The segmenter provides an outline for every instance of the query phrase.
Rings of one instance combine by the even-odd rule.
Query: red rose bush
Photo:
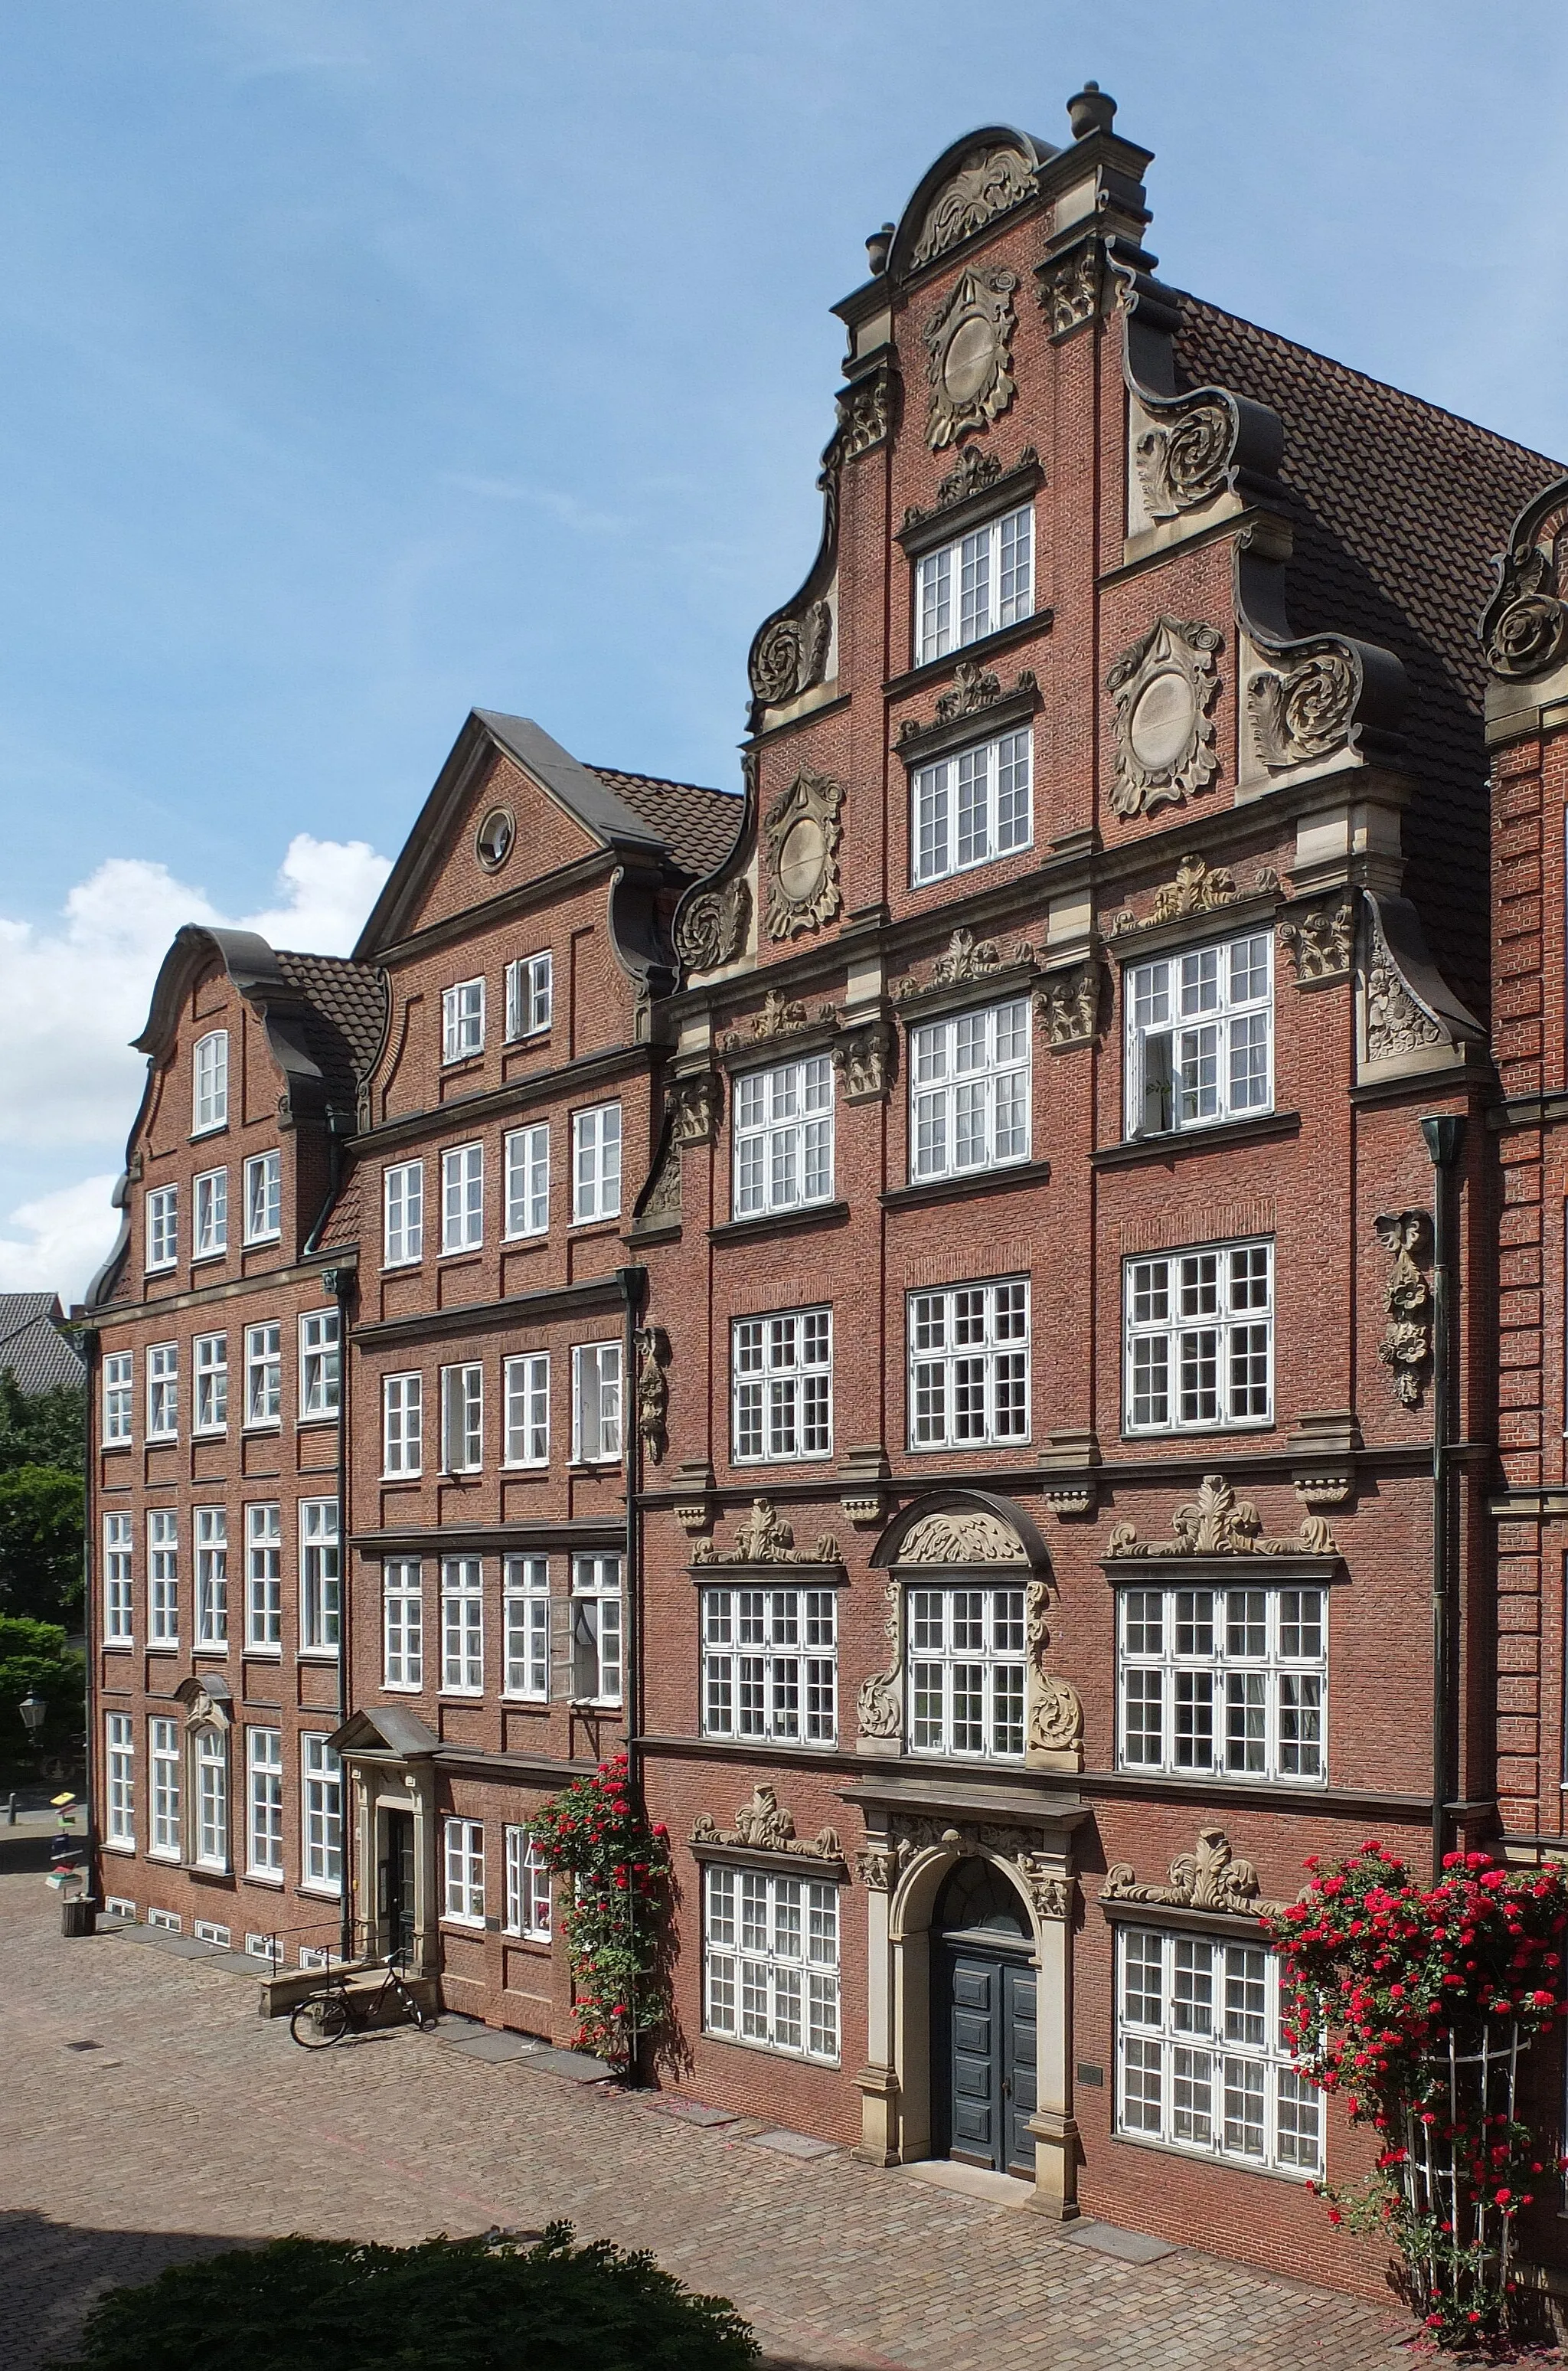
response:
[[[562,1789],[536,1811],[529,1829],[547,1868],[570,1879],[559,1903],[559,1926],[571,1970],[579,2046],[621,2066],[632,2063],[639,2036],[663,2021],[659,1970],[669,1860],[667,1828],[650,1823],[630,1787],[627,1757],[623,1752]]]

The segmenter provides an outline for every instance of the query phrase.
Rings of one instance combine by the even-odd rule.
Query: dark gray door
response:
[[[414,1892],[415,1861],[414,1819],[411,1812],[393,1811],[386,1813],[386,1856],[382,1865],[382,1909],[386,1921],[388,1945],[405,1965],[412,1960],[414,1936]]]
[[[1036,2106],[1036,1985],[1034,1971],[1008,1955],[951,1944],[942,1950],[945,1980],[940,1988],[941,2013],[935,2040],[942,2055],[937,2065],[937,2141],[951,2157],[980,2168],[1033,2178],[1035,2140],[1027,2126]]]

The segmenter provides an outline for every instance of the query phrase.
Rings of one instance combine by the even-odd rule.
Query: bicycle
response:
[[[437,2017],[423,2010],[399,1973],[395,1954],[387,1957],[383,1981],[375,1992],[350,1993],[345,1976],[340,1974],[294,2006],[289,2021],[292,2039],[303,2048],[331,2047],[352,2031],[379,2021],[380,2011],[389,1994],[396,1995],[405,2018],[422,2031],[434,2030]]]

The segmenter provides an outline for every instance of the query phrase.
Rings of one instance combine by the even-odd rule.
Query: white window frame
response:
[[[226,1430],[228,1370],[226,1332],[195,1336],[192,1341],[192,1437],[223,1435]]]
[[[1137,1583],[1118,1590],[1118,1768],[1182,1776],[1193,1774],[1309,1787],[1327,1785],[1329,1591],[1322,1585],[1250,1582],[1200,1586]]]
[[[134,1357],[132,1351],[106,1353],[103,1362],[102,1383],[103,1445],[130,1443],[133,1439]]]
[[[298,1403],[300,1423],[336,1419],[340,1408],[340,1312],[337,1305],[301,1313],[298,1323],[300,1375]]]
[[[227,1926],[213,1921],[198,1919],[194,1921],[192,1930],[194,1938],[215,1949],[225,1950],[229,1949],[232,1938],[231,1928]]]
[[[911,1452],[925,1453],[960,1447],[1027,1445],[1031,1438],[1031,1279],[1026,1276],[909,1290],[906,1296],[907,1441]]]
[[[283,1739],[282,1729],[257,1727],[247,1729],[248,1808],[247,1820],[247,1875],[268,1881],[281,1881],[284,1875]]]
[[[1029,1162],[1032,1143],[1032,1053],[1029,998],[1019,998],[937,1018],[912,1027],[909,1034],[909,1177],[916,1184],[974,1175]]]
[[[826,1054],[812,1054],[793,1061],[739,1073],[732,1087],[732,1217],[742,1219],[824,1204],[833,1199],[835,1154],[835,1092],[832,1062]]]
[[[506,1134],[503,1140],[504,1232],[507,1241],[532,1238],[548,1233],[549,1211],[549,1128],[548,1123],[536,1123]]]
[[[833,1349],[832,1312],[828,1304],[734,1319],[732,1323],[732,1436],[733,1463],[795,1463],[832,1456]]]
[[[619,1217],[621,1204],[622,1145],[622,1111],[618,1100],[579,1110],[572,1114],[572,1225],[594,1223]]]
[[[1124,967],[1124,1126],[1128,1139],[1196,1129],[1268,1113],[1274,1107],[1274,934],[1265,929],[1159,954]]]
[[[621,1561],[618,1556],[578,1556],[572,1558],[571,1612],[571,1700],[577,1704],[620,1706],[624,1683],[624,1639]]]
[[[1127,1256],[1123,1262],[1124,1436],[1251,1429],[1273,1424],[1274,1414],[1274,1245],[1272,1238],[1260,1237]]]
[[[110,1712],[105,1717],[105,1848],[132,1853],[135,1850],[134,1725],[132,1714]]]
[[[244,1166],[245,1210],[245,1242],[247,1245],[280,1241],[282,1233],[282,1150],[273,1149],[248,1158]]]
[[[506,1016],[505,1026],[507,1042],[515,1042],[548,1031],[553,1020],[553,966],[551,952],[543,951],[509,962],[505,973]]]
[[[383,1619],[384,1687],[390,1691],[421,1693],[423,1685],[423,1608],[422,1565],[417,1557],[387,1557],[383,1563]]]
[[[482,1471],[484,1444],[484,1382],[482,1363],[472,1361],[440,1369],[442,1475],[471,1474]]]
[[[442,1190],[442,1257],[447,1257],[480,1249],[483,1243],[484,1151],[482,1143],[475,1141],[445,1149],[441,1153]]]
[[[913,616],[913,665],[923,666],[1034,614],[1032,502],[1003,512],[917,558],[915,569]]]
[[[388,1268],[417,1265],[422,1257],[422,1198],[423,1163],[422,1160],[389,1165],[383,1173],[383,1266]]]
[[[179,1515],[176,1508],[156,1508],[147,1511],[147,1552],[148,1647],[166,1649],[177,1648],[179,1642]]]
[[[130,1512],[114,1512],[104,1515],[105,1644],[131,1645],[134,1635],[133,1518]]]
[[[572,1463],[606,1463],[617,1460],[622,1453],[623,1382],[622,1343],[616,1341],[572,1346]]]
[[[993,863],[1032,847],[1032,728],[1027,725],[971,746],[942,754],[913,769],[909,782],[911,883],[917,888]]]
[[[482,977],[458,982],[442,990],[443,1066],[465,1061],[483,1053],[485,1041],[485,982]]]
[[[178,1863],[182,1857],[181,1796],[182,1742],[179,1719],[160,1716],[148,1719],[149,1815],[148,1858]]]
[[[837,1678],[836,1591],[827,1589],[725,1586],[702,1590],[702,1731],[705,1736],[832,1746],[836,1742]]]
[[[441,1694],[447,1696],[479,1697],[484,1693],[484,1579],[482,1559],[477,1556],[443,1557],[440,1567],[440,1610],[442,1637]]]
[[[540,1943],[549,1943],[553,1926],[550,1874],[541,1859],[536,1844],[525,1825],[508,1824],[504,1829],[506,1894],[505,1931],[512,1936]]]
[[[225,1167],[200,1174],[194,1179],[194,1218],[191,1259],[193,1264],[223,1256],[227,1251],[227,1171]]]
[[[302,1891],[341,1896],[342,1779],[340,1760],[325,1732],[301,1733],[302,1791]]]
[[[216,1873],[227,1873],[229,1867],[229,1805],[227,1733],[213,1722],[198,1727],[191,1737],[192,1801],[194,1845],[192,1866]]]
[[[383,1477],[388,1479],[416,1477],[422,1473],[422,1374],[413,1371],[383,1376]]]
[[[548,1466],[550,1451],[550,1360],[548,1352],[535,1352],[506,1359],[503,1363],[503,1465],[514,1468],[540,1468]]]
[[[502,1560],[503,1695],[518,1701],[543,1702],[549,1696],[551,1614],[548,1558],[541,1556],[508,1555]]]
[[[192,1509],[192,1525],[196,1601],[196,1647],[198,1652],[228,1651],[227,1553],[226,1508],[220,1506],[198,1506]]]
[[[483,1929],[486,1924],[484,1830],[481,1821],[448,1816],[444,1822],[444,1856],[443,1922]]]
[[[149,1274],[166,1272],[177,1266],[179,1260],[179,1187],[172,1185],[150,1189],[145,1197],[145,1272]]]
[[[192,1137],[201,1136],[227,1126],[228,1033],[225,1029],[208,1033],[195,1042],[192,1058]]]
[[[299,1577],[300,1647],[301,1654],[336,1660],[340,1648],[341,1577],[341,1547],[339,1502],[335,1497],[299,1502]]]
[[[910,1754],[922,1758],[1020,1764],[1023,1762],[1026,1735],[1027,1657],[1024,1585],[974,1581],[910,1584],[905,1590],[906,1734]]]
[[[282,1614],[282,1529],[281,1502],[253,1502],[246,1506],[247,1585],[247,1651],[270,1655],[281,1654]]]
[[[841,2053],[838,1888],[826,1882],[709,1862],[703,1869],[704,2031],[751,2047],[836,2067]]]
[[[250,1431],[280,1429],[282,1422],[282,1324],[272,1320],[247,1325],[245,1332],[245,1376],[244,1430]]]
[[[146,1353],[147,1434],[147,1442],[172,1441],[179,1438],[179,1343],[150,1345]]]

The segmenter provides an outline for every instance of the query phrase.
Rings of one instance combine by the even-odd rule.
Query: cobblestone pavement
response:
[[[1396,2343],[1408,2326],[1366,2303],[1261,2275],[1194,2251],[1133,2265],[1066,2241],[1033,2214],[859,2166],[841,2151],[800,2161],[759,2145],[747,2124],[698,2126],[642,2099],[531,2069],[525,2058],[490,2064],[406,2029],[309,2054],[253,2012],[253,1978],[110,1930],[90,1941],[61,1938],[55,1901],[34,1874],[0,1875],[0,2359],[9,2371],[30,2371],[72,2335],[86,2299],[101,2288],[236,2239],[299,2231],[408,2242],[431,2234],[571,2219],[581,2233],[647,2247],[689,2284],[732,2297],[775,2359],[853,2371],[1128,2371],[1391,2370],[1410,2358]]]

